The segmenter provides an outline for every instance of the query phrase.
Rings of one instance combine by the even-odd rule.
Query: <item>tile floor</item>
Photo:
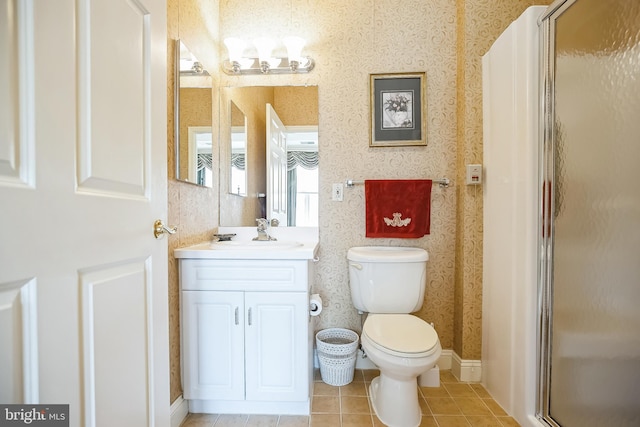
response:
[[[240,415],[190,414],[180,427],[334,427],[380,427],[384,426],[373,412],[367,395],[370,381],[378,375],[378,370],[356,370],[353,382],[346,386],[338,387],[331,386],[322,382],[319,372],[316,372],[311,416],[271,415]],[[500,407],[479,383],[461,383],[448,371],[440,371],[441,383],[439,388],[428,388],[424,387],[419,389],[420,402],[423,416],[420,427],[519,427],[519,424]]]

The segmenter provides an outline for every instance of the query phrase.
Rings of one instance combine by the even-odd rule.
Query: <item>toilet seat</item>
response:
[[[429,356],[438,350],[438,335],[432,326],[418,317],[408,314],[369,314],[364,324],[362,333],[374,347],[388,354],[400,357],[419,358]]]

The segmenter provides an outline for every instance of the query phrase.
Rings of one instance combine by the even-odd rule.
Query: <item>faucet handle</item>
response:
[[[268,220],[264,218],[257,218],[256,221],[258,226],[258,230],[264,231],[265,230],[268,228]]]
[[[280,223],[278,219],[277,218],[273,218],[272,220],[271,218],[270,224],[272,227],[276,227],[279,226]]]

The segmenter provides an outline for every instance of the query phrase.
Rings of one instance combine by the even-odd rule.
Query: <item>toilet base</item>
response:
[[[370,396],[374,411],[380,420],[386,425],[390,427],[419,427],[421,420],[421,412],[418,399],[417,380],[398,380],[382,374],[373,379],[369,389]]]

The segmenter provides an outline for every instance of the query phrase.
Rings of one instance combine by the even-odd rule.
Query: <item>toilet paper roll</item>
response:
[[[319,294],[312,294],[310,297],[309,305],[310,315],[313,316],[317,316],[322,312],[323,308],[323,304],[322,299]]]

